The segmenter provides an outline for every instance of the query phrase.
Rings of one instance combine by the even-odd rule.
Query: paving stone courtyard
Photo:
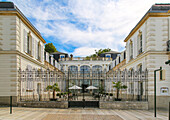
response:
[[[33,108],[13,107],[13,114],[9,114],[9,108],[5,107],[0,107],[0,120],[168,120],[168,116],[167,112],[162,112],[164,111],[158,112],[161,113],[157,115],[157,119],[153,117],[153,113],[152,111],[140,110],[116,110],[102,109],[84,108],[86,109],[80,108],[60,109],[34,108]]]

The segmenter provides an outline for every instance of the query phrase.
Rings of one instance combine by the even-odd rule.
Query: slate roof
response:
[[[55,53],[51,53],[51,55],[56,54],[63,54],[67,55],[67,53],[59,52],[53,52]]]

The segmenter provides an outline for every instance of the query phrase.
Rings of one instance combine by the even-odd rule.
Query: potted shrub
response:
[[[59,97],[60,95],[60,93],[58,93],[55,95]]]
[[[113,93],[110,93],[110,99],[112,99]]]
[[[109,99],[109,95],[108,97],[109,93],[105,93],[107,101]]]
[[[55,99],[55,92],[56,92],[60,91],[59,87],[57,83],[53,84],[55,85],[48,85],[46,89],[49,90],[53,90],[53,99],[49,99],[52,101],[56,101],[58,99]]]
[[[62,98],[64,95],[64,93],[61,93]]]
[[[128,87],[125,85],[121,85],[123,84],[119,81],[117,82],[113,82],[113,88],[116,88],[116,96],[115,101],[121,101],[121,99],[119,99],[119,93],[121,89],[126,89]]]

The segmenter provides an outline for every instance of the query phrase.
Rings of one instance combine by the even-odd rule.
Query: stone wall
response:
[[[157,95],[156,100],[157,109],[164,110],[168,110],[169,108],[170,96],[158,96]],[[154,109],[154,96],[149,95],[148,98],[149,105],[149,109]]]
[[[42,108],[68,108],[68,102],[60,101],[43,101],[45,102],[40,101],[34,102],[36,101],[32,102],[18,102],[17,106],[18,104],[18,107],[27,107]]]
[[[99,108],[106,109],[126,109],[141,110],[148,110],[148,102],[138,101],[115,101],[113,102],[100,102]]]
[[[0,96],[0,106],[9,106],[10,104],[10,96]],[[17,96],[12,96],[12,102],[13,106],[17,106]]]

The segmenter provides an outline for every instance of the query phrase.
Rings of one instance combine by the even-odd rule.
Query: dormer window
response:
[[[105,57],[110,58],[111,58],[111,54],[106,54]]]
[[[65,55],[60,55],[60,58],[65,58]]]

